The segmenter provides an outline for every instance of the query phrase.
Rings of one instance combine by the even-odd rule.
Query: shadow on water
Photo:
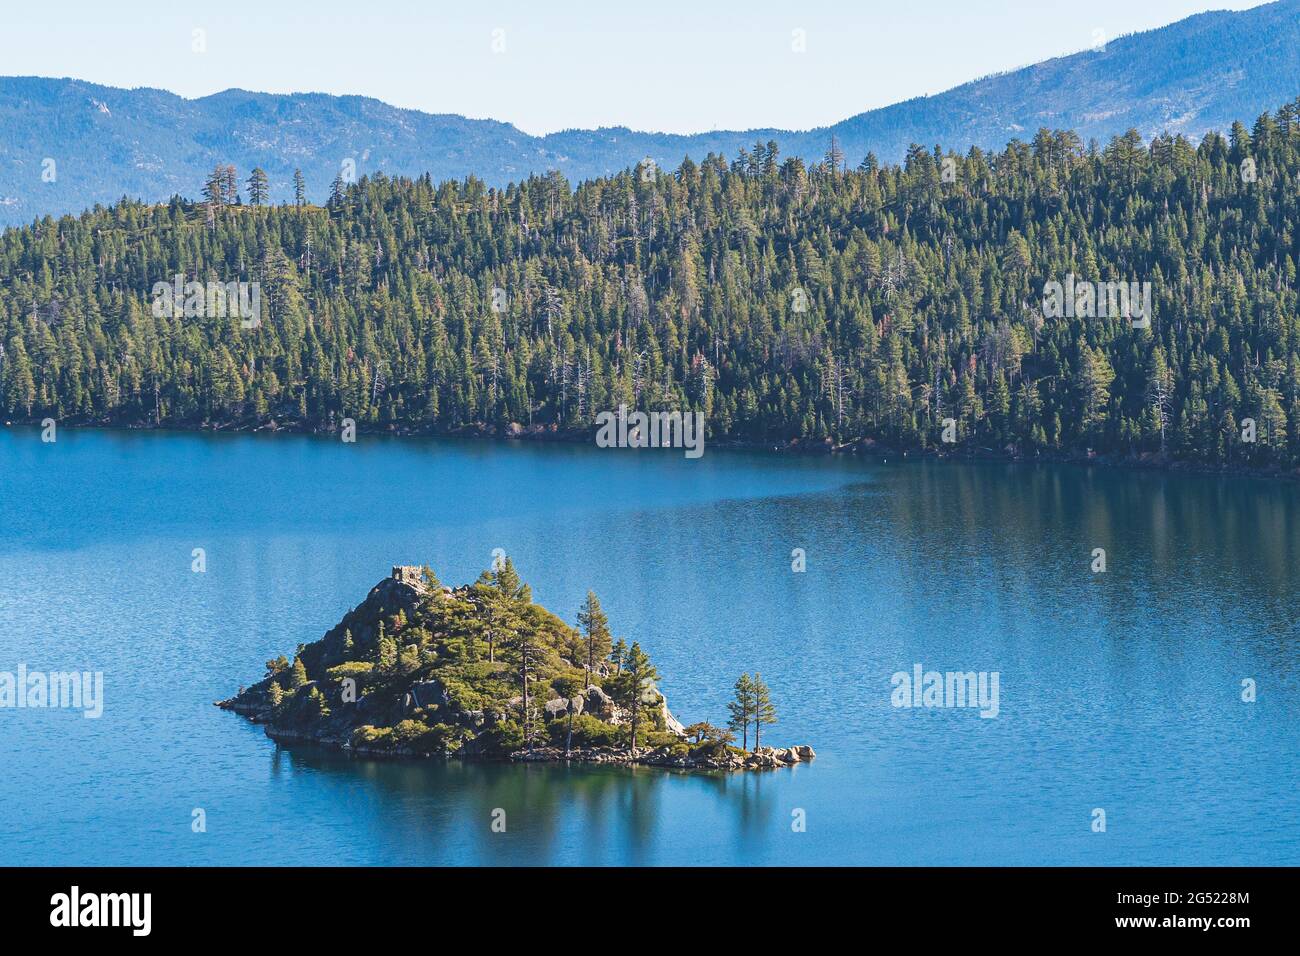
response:
[[[672,821],[666,796],[670,787],[678,793],[675,803],[701,801],[733,822],[741,838],[759,838],[785,810],[778,807],[774,788],[764,786],[772,774],[687,773],[658,768],[457,760],[396,761],[358,758],[311,744],[276,745],[268,743],[272,778],[327,775],[341,786],[366,788],[368,801],[355,807],[354,823],[370,825],[363,817],[371,815],[381,820],[386,839],[406,849],[394,854],[399,861],[437,862],[455,851],[469,852],[476,862],[496,864],[539,864],[556,862],[653,864],[658,862],[655,845]]]

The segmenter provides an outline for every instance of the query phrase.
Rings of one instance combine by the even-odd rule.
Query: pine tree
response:
[[[624,639],[620,637],[613,646],[609,656],[609,661],[614,665],[616,674],[621,673],[624,660],[626,659],[628,648]]]
[[[384,675],[391,675],[397,666],[397,648],[395,640],[386,635],[384,622],[382,620],[378,623],[376,646],[376,660],[377,670]]]
[[[635,755],[644,706],[644,698],[660,675],[638,643],[634,642],[628,651],[622,672],[605,684],[612,691],[611,695],[616,703],[630,714],[630,737],[632,751]]]
[[[479,617],[468,622],[470,630],[487,641],[489,663],[495,663],[497,647],[509,643],[518,633],[523,625],[521,614],[525,604],[523,597],[527,587],[520,584],[511,564],[499,572],[484,572],[472,587],[473,600],[481,612]]]
[[[1085,343],[1081,350],[1080,388],[1082,392],[1084,409],[1082,419],[1082,426],[1085,431],[1090,431],[1099,427],[1104,421],[1110,395],[1110,387],[1115,377],[1114,371],[1103,352],[1090,348]]]
[[[531,589],[522,582],[513,564],[512,559],[507,556],[502,563],[500,568],[496,569],[492,572],[492,583],[500,595],[507,600],[519,602],[526,604],[531,602]]]
[[[608,620],[595,593],[588,590],[586,601],[578,613],[578,624],[585,637],[587,646],[587,658],[586,665],[588,686],[597,660],[604,660],[612,650],[610,630],[608,626]]]
[[[290,685],[291,689],[296,690],[307,684],[309,680],[305,666],[300,657],[295,657],[292,668]]]
[[[836,175],[844,165],[844,154],[838,143],[837,137],[832,133],[830,144],[825,157],[826,162],[832,175]]]
[[[514,654],[521,688],[522,700],[522,722],[525,747],[530,753],[533,748],[534,736],[533,710],[530,694],[530,684],[535,678],[541,652],[535,635],[531,628],[520,627],[511,636],[510,647]]]
[[[759,749],[761,727],[777,723],[776,711],[772,702],[769,687],[762,681],[760,673],[756,672],[753,681],[753,720],[755,732],[755,749]]]
[[[221,167],[220,178],[220,185],[223,203],[228,206],[239,204],[237,172],[235,166],[227,164]]]
[[[735,694],[734,700],[728,704],[729,717],[728,726],[733,732],[741,733],[742,738],[742,749],[748,750],[748,729],[755,716],[756,694],[755,684],[748,674],[742,674],[737,680],[734,686]]]
[[[567,727],[565,749],[566,758],[570,754],[572,747],[573,723],[576,709],[573,705],[573,700],[583,691],[583,685],[574,675],[564,675],[553,683],[557,693],[568,701],[567,714]]]
[[[223,167],[216,166],[205,182],[202,190],[206,205],[207,220],[209,224],[215,226],[216,216],[225,204],[224,173]]]
[[[305,180],[300,169],[295,169],[293,178],[294,186],[294,199],[295,207],[301,208],[306,205],[306,193]]]
[[[330,194],[328,204],[331,209],[337,209],[341,208],[345,200],[347,192],[347,185],[340,171],[331,184]]]
[[[250,205],[261,206],[267,201],[269,193],[268,179],[265,171],[259,167],[254,167],[247,181]]]

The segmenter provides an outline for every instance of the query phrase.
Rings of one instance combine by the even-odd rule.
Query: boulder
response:
[[[611,697],[598,686],[592,685],[585,690],[586,710],[601,719],[606,720],[614,717],[616,710],[615,705]]]
[[[547,719],[556,719],[565,715],[568,710],[569,702],[564,698],[554,698],[546,702],[543,707],[544,712]]]
[[[801,760],[806,761],[810,761],[815,758],[815,753],[811,747],[807,745],[800,745],[792,748],[798,755]]]
[[[687,736],[684,725],[676,719],[669,709],[666,698],[661,692],[657,692],[659,703],[659,708],[663,718],[666,729],[677,736],[683,738]]]
[[[414,683],[403,700],[405,710],[434,705],[443,706],[449,702],[449,698],[442,684],[437,679]]]

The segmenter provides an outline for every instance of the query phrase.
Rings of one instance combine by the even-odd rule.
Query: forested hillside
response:
[[[711,441],[873,440],[906,449],[937,446],[945,417],[956,419],[956,449],[1161,456],[1183,461],[1293,467],[1300,462],[1300,327],[1296,291],[1297,227],[1300,213],[1300,106],[1299,102],[1196,145],[1166,136],[1147,144],[1135,133],[1089,149],[1073,133],[1043,131],[996,154],[949,155],[914,146],[901,168],[866,159],[848,170],[836,151],[816,165],[779,157],[771,144],[667,171],[644,167],[573,186],[557,173],[496,190],[481,183],[371,178],[336,188],[327,207],[254,205],[216,187],[206,201],[147,206],[132,202],[4,233],[0,242],[0,407],[9,419],[251,427],[268,421],[331,430],[346,416],[368,429],[505,432],[511,425],[590,433],[596,413],[619,406],[704,410]],[[261,283],[262,325],[245,330],[238,320],[155,316],[153,287],[178,273],[200,281]],[[1045,317],[1044,285],[1071,275],[1094,281],[1150,282],[1154,314],[1148,330],[1123,318]],[[1241,440],[1246,417],[1257,421],[1257,440]]]

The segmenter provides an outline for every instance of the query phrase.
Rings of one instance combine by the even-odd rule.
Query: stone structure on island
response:
[[[421,566],[410,566],[394,565],[392,569],[391,579],[419,590],[426,590],[427,586]]]

